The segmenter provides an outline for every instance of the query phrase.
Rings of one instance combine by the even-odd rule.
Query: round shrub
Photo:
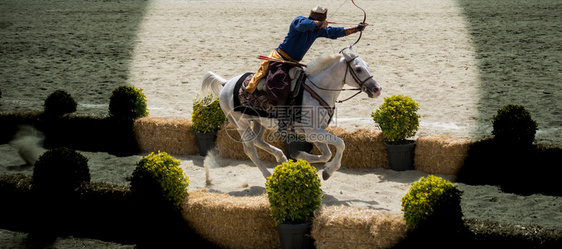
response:
[[[152,153],[140,160],[132,174],[131,185],[132,194],[138,198],[144,199],[149,201],[156,200],[161,200],[169,203],[175,208],[180,209],[181,204],[187,193],[189,182],[187,177],[179,166],[181,161],[178,160],[164,152],[157,154]]]
[[[492,135],[494,135],[494,141],[512,145],[525,146],[529,146],[533,143],[538,125],[531,117],[530,112],[520,105],[508,105],[498,110],[498,111],[493,120],[493,128]]]
[[[417,112],[419,108],[419,104],[410,97],[399,95],[392,95],[394,96],[384,98],[384,102],[372,115],[373,120],[379,124],[386,142],[392,144],[402,144],[406,142],[406,138],[414,136],[418,129],[420,116]]]
[[[73,149],[70,149],[63,147],[52,149],[47,151],[39,157],[38,161],[35,163],[33,171],[33,185],[35,189],[43,191],[66,192],[72,192],[77,188],[85,181],[90,181],[90,174],[88,166],[88,159]]]
[[[315,169],[306,161],[300,159],[295,162],[291,160],[275,167],[273,175],[266,180],[266,190],[267,192],[273,219],[277,225],[282,224],[299,224],[311,222],[314,216],[314,212],[319,208],[324,197],[322,193],[320,180]]]
[[[46,114],[54,116],[58,116],[69,113],[75,112],[77,107],[77,103],[72,96],[68,93],[62,90],[57,90],[49,95],[45,101],[44,105],[44,109]]]
[[[218,99],[213,100],[213,95],[211,94],[202,99],[198,99],[199,95],[194,101],[193,106],[192,116],[191,116],[193,124],[192,128],[196,131],[204,133],[215,132],[219,130],[221,125],[227,120],[225,115],[220,106]]]
[[[431,175],[425,178],[421,176],[420,180],[412,184],[407,194],[402,199],[402,210],[407,225],[409,229],[413,230],[426,225],[433,225],[437,227],[441,227],[446,229],[451,227],[450,225],[457,225],[462,223],[462,211],[460,205],[462,191],[458,190],[451,182],[442,178]]]
[[[120,86],[113,91],[110,98],[109,107],[109,113],[111,117],[115,117],[123,119],[135,119],[141,117],[148,116],[147,103],[146,97],[142,91],[144,89],[138,89],[133,86]]]

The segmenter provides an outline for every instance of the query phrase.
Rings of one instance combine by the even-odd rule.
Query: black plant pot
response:
[[[281,224],[277,226],[277,228],[279,235],[282,249],[310,249],[314,248],[314,239],[310,236],[310,232],[312,227],[312,223],[305,223],[303,224]]]
[[[217,132],[210,132],[206,133],[195,131],[195,133],[197,140],[199,149],[199,153],[202,157],[207,155],[208,151],[215,147],[215,143],[217,135]]]
[[[388,158],[390,169],[397,171],[414,170],[414,156],[415,144],[412,140],[412,142],[405,144],[394,145],[392,144],[385,144],[387,150]]]

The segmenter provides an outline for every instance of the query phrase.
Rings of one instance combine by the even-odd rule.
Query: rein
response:
[[[308,80],[312,85],[321,90],[328,91],[353,91],[351,90],[358,91],[353,95],[343,100],[337,100],[336,103],[342,103],[351,99],[361,93],[361,88],[343,89],[330,89],[321,87],[317,85],[312,81],[311,81],[309,77]]]

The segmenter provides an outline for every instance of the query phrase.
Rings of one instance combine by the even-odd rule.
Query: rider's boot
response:
[[[287,133],[287,131],[290,127],[291,123],[289,110],[288,106],[283,105],[279,105],[275,108],[277,109],[278,129],[278,133],[283,134]]]

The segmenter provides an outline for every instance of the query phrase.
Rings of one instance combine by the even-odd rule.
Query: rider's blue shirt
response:
[[[279,48],[294,60],[301,61],[318,36],[319,37],[324,37],[334,39],[345,36],[345,32],[343,27],[328,27],[320,29],[315,29],[316,26],[313,20],[302,16],[299,16],[292,21],[288,33],[283,42],[279,46]]]

